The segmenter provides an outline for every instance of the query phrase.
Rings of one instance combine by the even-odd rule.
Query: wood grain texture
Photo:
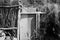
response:
[[[15,8],[0,8],[1,10],[0,11],[2,11],[0,14],[1,14],[0,17],[1,15],[0,22],[0,27],[17,27],[18,14],[18,10],[17,7]]]

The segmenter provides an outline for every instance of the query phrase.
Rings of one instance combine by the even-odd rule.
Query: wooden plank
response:
[[[13,29],[17,29],[17,27],[12,27],[10,28],[0,28],[0,29],[7,30]]]
[[[13,5],[9,6],[0,6],[1,9],[3,7],[8,8],[12,8],[20,6],[21,5]]]
[[[23,12],[20,14],[45,14],[45,12]]]
[[[36,13],[36,39],[37,37],[37,32],[38,20],[38,15]]]
[[[38,15],[36,17],[37,20],[36,23],[37,21],[36,26],[37,24],[36,29],[37,32],[39,27],[40,29],[40,13],[35,15]],[[36,37],[37,39],[38,34],[36,31]]]
[[[20,40],[20,20],[21,16],[20,13],[20,9],[18,12],[18,29],[17,36],[18,40]]]

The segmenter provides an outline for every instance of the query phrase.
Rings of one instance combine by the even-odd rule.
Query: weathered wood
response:
[[[1,10],[0,17],[1,15],[0,22],[0,27],[12,27],[16,26],[17,27],[18,14],[18,7],[13,7],[15,8],[0,8],[1,9],[0,12]]]

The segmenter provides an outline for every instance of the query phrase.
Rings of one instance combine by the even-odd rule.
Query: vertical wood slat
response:
[[[39,33],[40,25],[40,13],[38,13],[38,17],[37,21],[38,19],[38,25],[37,30]]]
[[[20,9],[18,12],[18,20],[17,24],[18,22],[18,27],[17,36],[17,40],[20,40]]]
[[[18,40],[20,40],[20,24],[21,14],[19,9],[18,14],[18,33],[17,31],[18,35],[17,33]]]
[[[38,21],[37,18],[38,20],[38,15],[36,13],[36,39],[37,37],[37,31]]]
[[[40,13],[36,13],[36,39],[38,35],[37,30],[38,32],[38,28],[40,28]]]

